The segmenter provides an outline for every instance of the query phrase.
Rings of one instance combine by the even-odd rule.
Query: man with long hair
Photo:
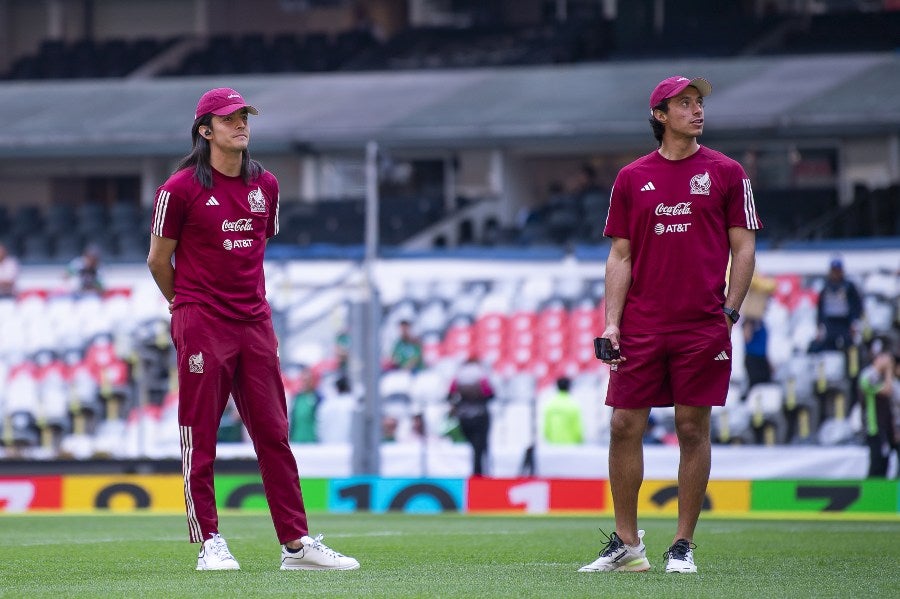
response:
[[[190,542],[202,543],[197,570],[235,570],[240,568],[219,531],[213,472],[218,427],[230,395],[233,399],[257,453],[264,490],[281,549],[281,570],[347,570],[359,568],[358,561],[328,548],[318,537],[310,538],[296,461],[289,445],[286,399],[279,363],[277,341],[265,292],[263,261],[267,240],[279,232],[279,188],[277,178],[249,156],[249,115],[259,113],[231,88],[215,88],[201,95],[191,129],[193,148],[157,192],[152,222],[148,266],[172,313],[171,332],[177,355],[179,387],[179,422],[186,507]]]
[[[678,476],[678,522],[673,541],[665,555],[667,573],[696,573],[693,537],[708,485],[711,464],[710,407],[724,405],[731,373],[731,331],[750,284],[755,265],[755,232],[763,226],[757,215],[749,179],[739,163],[698,143],[704,127],[704,98],[712,92],[706,79],[675,76],[662,80],[650,94],[650,123],[659,148],[624,167],[615,180],[604,235],[613,239],[605,273],[606,325],[602,335],[618,353],[604,357],[611,370],[606,404],[612,407],[609,469],[616,528],[596,560],[579,571],[645,571],[651,567],[637,522],[638,497],[643,478],[643,439],[652,407],[674,406],[680,457]],[[726,271],[730,258],[731,263],[726,294]]]

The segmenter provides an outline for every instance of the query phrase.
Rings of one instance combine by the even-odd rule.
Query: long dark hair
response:
[[[658,147],[661,147],[663,137],[665,129],[665,126],[654,117],[654,113],[657,109],[667,114],[668,110],[668,99],[664,99],[660,103],[653,107],[649,119],[653,134],[658,143]]]
[[[213,177],[210,159],[210,144],[199,132],[200,127],[212,127],[212,114],[205,114],[196,119],[193,124],[191,132],[192,142],[192,150],[177,163],[176,172],[185,168],[194,167],[194,178],[205,188],[213,188]],[[249,150],[242,151],[241,176],[246,184],[260,176],[265,169],[259,162],[250,158]]]

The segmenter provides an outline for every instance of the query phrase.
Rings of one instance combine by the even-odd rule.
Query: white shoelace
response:
[[[322,541],[324,534],[319,533],[313,540],[314,541],[310,548],[317,549],[330,556],[336,558],[344,556],[338,552],[325,545]]]
[[[218,534],[214,534],[211,538],[211,543],[208,544],[208,550],[220,560],[229,559],[234,559],[227,546],[227,544],[222,536]]]

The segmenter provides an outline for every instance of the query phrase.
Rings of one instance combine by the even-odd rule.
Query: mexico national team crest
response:
[[[189,371],[192,373],[198,373],[202,374],[204,371],[204,361],[203,356],[201,351],[196,354],[190,355],[188,359],[189,367]]]
[[[251,212],[258,213],[266,213],[266,207],[265,196],[258,186],[257,189],[252,191],[248,195],[248,200]]]
[[[690,182],[690,194],[695,195],[710,195],[711,179],[707,171],[702,174],[695,175]]]

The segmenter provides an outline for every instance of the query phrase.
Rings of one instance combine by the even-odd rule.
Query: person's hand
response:
[[[600,336],[610,340],[613,350],[619,350],[620,344],[620,331],[617,325],[608,325]],[[627,360],[626,356],[620,355],[619,359],[609,360],[603,360],[604,363],[609,364],[614,371],[617,365]]]
[[[168,310],[171,316],[173,314],[174,308],[174,302],[175,298],[174,296],[169,300],[168,305]]]

